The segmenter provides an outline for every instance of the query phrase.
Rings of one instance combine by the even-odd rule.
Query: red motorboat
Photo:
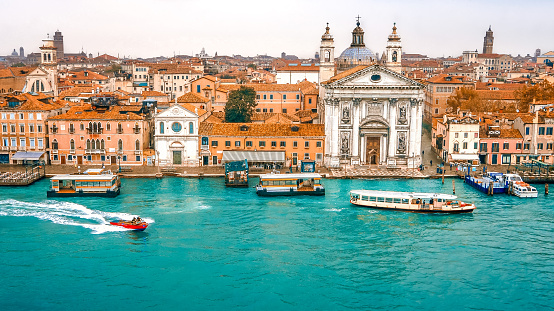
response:
[[[136,222],[120,220],[116,222],[110,222],[111,225],[124,227],[125,228],[134,230],[139,231],[143,231],[148,227],[148,223],[144,222],[145,221],[140,222]]]

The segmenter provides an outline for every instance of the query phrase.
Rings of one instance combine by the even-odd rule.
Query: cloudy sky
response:
[[[243,0],[213,0],[209,1],[173,0],[101,0],[92,1],[29,0],[23,5],[18,1],[4,0],[1,6],[4,13],[0,21],[0,55],[6,55],[23,45],[26,53],[37,52],[43,38],[59,29],[63,33],[66,52],[84,52],[136,57],[171,56],[175,54],[196,54],[204,47],[208,54],[254,56],[260,54],[279,56],[283,52],[301,57],[312,57],[319,48],[320,39],[328,21],[335,39],[336,55],[349,46],[356,15],[361,16],[361,27],[365,30],[365,45],[375,52],[382,53],[394,22],[401,37],[404,52],[426,54],[432,57],[457,56],[464,50],[481,50],[485,33],[490,24],[494,33],[494,52],[516,55],[533,54],[538,47],[544,52],[554,50],[554,35],[553,0],[395,0],[382,1],[370,0],[344,0],[340,1],[320,0],[281,0],[277,1]]]

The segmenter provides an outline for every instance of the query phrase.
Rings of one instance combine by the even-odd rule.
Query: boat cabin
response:
[[[51,187],[47,192],[47,197],[61,197],[84,196],[97,196],[116,197],[120,192],[120,181],[118,176],[111,173],[111,171],[102,169],[91,169],[82,174],[69,174],[57,175],[51,178]]]
[[[260,181],[256,188],[258,196],[259,195],[325,195],[325,190],[321,183],[321,175],[314,173],[284,174],[277,174],[273,173],[271,174],[265,174],[260,176]]]

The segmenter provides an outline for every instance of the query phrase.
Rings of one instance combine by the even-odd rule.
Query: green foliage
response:
[[[462,87],[458,89],[457,88],[456,92],[447,99],[447,105],[452,112],[456,113],[458,109],[469,110],[475,112],[483,111],[483,101],[479,97],[477,93],[474,89]]]
[[[257,65],[253,63],[249,64],[246,66],[249,68],[255,69],[253,70],[257,69]]]
[[[121,66],[117,64],[114,64],[110,66],[106,71],[107,73],[111,73],[120,71],[122,67]]]
[[[14,64],[13,63],[12,67],[23,67],[26,65],[21,62],[18,63]]]
[[[532,85],[525,85],[520,89],[515,91],[515,96],[518,101],[518,107],[521,112],[527,112],[529,107],[528,105],[532,103],[534,98],[536,101],[545,100],[550,100],[554,99],[554,85],[545,80],[539,83]]]
[[[256,94],[255,90],[252,88],[241,86],[240,89],[232,91],[229,94],[228,100],[224,109],[225,113],[225,121],[231,123],[246,123],[251,121],[252,114],[257,104],[255,100]]]

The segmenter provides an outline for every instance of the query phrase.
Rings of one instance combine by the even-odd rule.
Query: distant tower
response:
[[[487,32],[486,31],[486,35],[484,38],[483,50],[483,54],[492,54],[493,52],[493,43],[494,39],[493,35],[493,31],[491,30],[491,26],[489,26],[489,28]]]
[[[386,67],[400,74],[402,69],[401,64],[402,51],[401,42],[401,38],[397,33],[396,22],[392,29],[394,31],[389,35],[387,45],[386,52],[387,56],[386,61]]]
[[[285,51],[284,53],[283,51],[281,54],[281,59],[285,59],[286,55]]]
[[[327,22],[326,32],[322,36],[319,56],[320,60],[319,77],[319,81],[320,83],[328,80],[335,75],[334,46],[334,41],[332,36],[329,32],[330,29]]]
[[[537,57],[541,55],[541,49],[539,48],[537,49],[536,49],[535,53],[535,57]]]
[[[24,50],[24,48],[22,47],[20,47],[20,55],[18,56],[23,57],[25,57]]]
[[[55,33],[54,38],[54,45],[57,49],[57,55],[59,59],[65,58],[64,57],[64,49],[63,38],[62,34],[58,29]]]

